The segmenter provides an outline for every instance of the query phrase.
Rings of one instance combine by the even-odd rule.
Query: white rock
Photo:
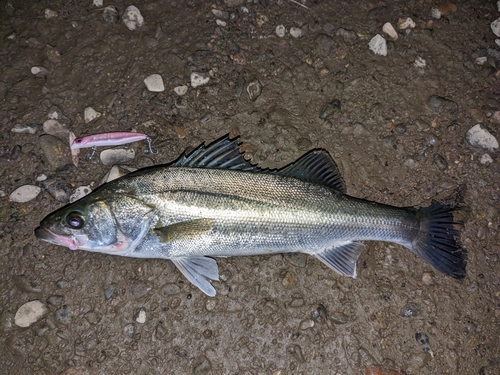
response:
[[[384,24],[382,28],[383,32],[385,33],[394,41],[398,39],[398,35],[396,31],[390,22],[388,22]]]
[[[5,197],[6,195],[6,193],[2,190],[0,190],[0,197]]]
[[[425,68],[426,66],[426,61],[422,58],[419,56],[417,56],[414,62],[414,66],[416,66],[418,68]]]
[[[500,39],[495,39],[495,43],[499,46],[500,46]]]
[[[47,176],[46,175],[42,173],[41,175],[40,173],[40,175],[36,177],[36,181],[39,182],[47,180]]]
[[[125,166],[114,165],[107,174],[106,174],[101,182],[101,184],[112,181],[129,173],[137,170],[136,168]]]
[[[302,30],[300,28],[296,27],[291,27],[290,29],[290,33],[294,38],[298,38],[302,36]]]
[[[16,124],[11,130],[11,132],[16,133],[31,134],[35,134],[37,130],[37,128],[33,126],[30,126],[26,124]]]
[[[415,23],[412,19],[408,17],[409,18],[400,18],[398,21],[398,28],[402,30],[404,30],[408,28],[415,28],[416,24]]]
[[[478,57],[475,59],[475,63],[478,65],[483,65],[485,64],[487,60],[487,56],[482,56],[484,57]]]
[[[91,107],[87,107],[84,111],[84,119],[85,123],[89,123],[94,120],[100,117],[101,115],[101,113],[96,111]]]
[[[10,200],[19,203],[24,203],[32,200],[36,198],[41,191],[41,188],[37,186],[33,185],[23,185],[12,192],[9,197]]]
[[[122,17],[125,24],[128,29],[132,31],[137,29],[138,28],[142,27],[143,23],[144,23],[144,19],[141,13],[138,8],[132,5],[125,9],[125,11]]]
[[[372,38],[369,44],[369,46],[370,50],[374,52],[375,54],[385,56],[387,55],[387,49],[386,40],[379,34],[378,34]]]
[[[146,313],[144,309],[141,309],[138,313],[135,320],[136,320],[137,323],[144,324],[146,321]]]
[[[178,86],[174,88],[174,91],[177,95],[182,96],[186,94],[188,90],[188,86],[186,85],[181,85],[183,86]]]
[[[493,160],[489,154],[485,154],[481,156],[480,163],[484,165],[490,164],[494,161]]]
[[[286,30],[285,26],[283,25],[278,25],[275,30],[277,36],[281,38],[285,36]]]
[[[88,186],[81,186],[76,188],[75,191],[70,197],[69,201],[72,203],[82,198],[92,192],[92,191],[89,184]]]
[[[102,7],[103,5],[103,0],[93,0],[93,5],[97,7]]]
[[[144,79],[144,82],[147,88],[150,92],[163,92],[165,89],[163,81],[161,75],[157,74],[152,74]]]
[[[442,15],[440,10],[438,9],[440,8],[434,7],[431,10],[431,17],[435,19],[440,19]]]
[[[497,19],[491,23],[491,29],[496,36],[500,37],[500,18]]]
[[[196,87],[204,85],[208,83],[210,79],[210,77],[206,77],[198,73],[192,72],[190,78],[192,87]]]
[[[48,8],[46,8],[44,12],[44,14],[46,19],[50,19],[54,18],[58,16],[58,13],[55,11]]]
[[[20,327],[28,327],[37,321],[42,317],[48,312],[48,308],[41,302],[36,300],[25,303],[17,310],[14,319],[15,324]]]
[[[132,149],[109,149],[101,152],[100,157],[102,163],[107,166],[111,166],[115,164],[126,164],[130,162],[134,159],[135,155],[135,151]]]
[[[67,134],[69,131],[64,125],[60,123],[56,120],[46,120],[43,125],[43,129],[46,134],[54,135],[63,134]]]
[[[224,21],[219,19],[216,19],[216,24],[219,26],[224,27],[228,24]]]
[[[467,142],[472,146],[476,147],[480,147],[488,150],[492,152],[499,148],[499,144],[496,138],[487,130],[482,128],[480,124],[476,124],[476,125],[467,131],[466,138]]]
[[[31,73],[37,77],[42,77],[48,74],[48,70],[44,67],[42,66],[33,66],[31,69]]]

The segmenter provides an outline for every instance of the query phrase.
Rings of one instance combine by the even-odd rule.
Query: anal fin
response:
[[[313,254],[311,254],[335,271],[344,276],[348,276],[354,278],[357,276],[356,265],[359,256],[364,249],[366,245],[356,242],[351,242],[335,247],[331,249]]]
[[[171,258],[171,260],[174,264],[189,281],[210,297],[214,297],[217,293],[209,280],[219,281],[218,266],[215,260],[211,258],[200,256],[202,257],[181,257]]]

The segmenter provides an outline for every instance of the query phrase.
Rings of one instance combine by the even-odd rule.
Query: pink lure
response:
[[[96,147],[121,145],[143,140],[149,137],[145,134],[133,132],[110,132],[99,134],[91,135],[74,139],[73,143],[71,145],[72,150],[84,148]]]

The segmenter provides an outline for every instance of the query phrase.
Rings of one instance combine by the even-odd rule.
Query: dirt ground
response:
[[[91,1],[0,1],[0,161],[0,303],[0,374],[403,374],[500,374],[499,155],[467,144],[466,131],[479,123],[499,137],[500,111],[499,50],[489,24],[500,16],[495,1],[456,1],[456,10],[434,20],[431,16],[434,0],[377,2],[263,0],[108,2],[97,8]],[[141,167],[173,161],[185,150],[228,134],[240,135],[246,151],[260,166],[275,168],[291,162],[312,148],[328,149],[343,173],[349,195],[397,206],[420,206],[452,195],[453,203],[463,206],[461,242],[469,252],[466,278],[460,281],[441,275],[401,246],[370,242],[360,259],[358,279],[342,278],[311,257],[278,255],[218,259],[221,277],[216,298],[208,297],[191,285],[169,261],[130,259],[67,249],[37,240],[32,231],[47,214],[64,205],[66,197],[55,199],[57,191],[72,192],[79,186],[97,187],[110,167],[80,155],[78,168],[68,164],[58,168],[50,158],[66,159],[69,148],[57,156],[41,148],[42,125],[53,111],[59,111],[59,122],[78,136],[109,131],[137,131],[150,135],[159,154],[144,154],[145,142],[130,144],[137,154],[130,166]],[[120,18],[128,5],[136,5],[144,18],[143,26],[131,32],[122,21],[103,20],[103,7],[115,4]],[[15,325],[15,314],[23,303],[40,300],[48,311],[27,329]],[[27,203],[9,201],[12,191],[26,183],[42,187],[41,194]],[[387,39],[387,56],[374,55],[367,44],[378,33]],[[147,75],[161,74],[166,90],[150,93],[143,82]],[[86,124],[83,110],[92,106],[102,116]],[[192,88],[189,75],[195,71],[210,81]],[[409,17],[416,23],[414,29],[398,30],[398,19]],[[389,21],[399,32],[394,42],[381,29]],[[11,132],[16,125],[29,125],[35,134]],[[180,97],[173,88],[188,85],[187,93]],[[283,38],[275,33],[278,25],[286,27]],[[43,173],[53,185],[36,180]],[[34,75],[31,68],[44,67]]]

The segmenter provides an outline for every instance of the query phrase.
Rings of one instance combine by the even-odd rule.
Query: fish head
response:
[[[105,198],[92,194],[74,203],[55,211],[42,220],[39,227],[35,229],[35,236],[47,242],[66,247],[72,250],[82,250],[127,256],[132,252],[145,235],[151,221],[150,208],[140,210],[145,206],[138,203],[136,207],[130,207],[130,203],[126,197],[122,197],[118,194],[114,195],[109,195]],[[142,214],[142,221],[137,216]]]

